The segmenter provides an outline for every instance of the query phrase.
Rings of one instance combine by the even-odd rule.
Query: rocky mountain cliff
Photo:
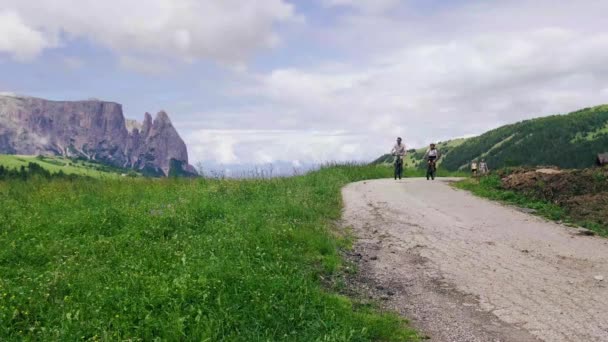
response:
[[[186,146],[164,111],[159,112],[153,120],[150,114],[146,113],[143,123],[125,119],[120,104],[95,100],[81,101],[52,101],[36,98],[17,96],[0,96],[0,153],[7,154],[40,155],[60,155],[68,157],[81,157],[121,167],[137,169],[149,175],[169,175],[171,167],[179,167],[188,172],[194,172],[194,168],[188,164],[188,158]]]

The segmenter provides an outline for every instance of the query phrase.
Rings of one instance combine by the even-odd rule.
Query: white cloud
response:
[[[264,163],[270,160],[297,161],[303,165],[311,161],[369,159],[389,150],[396,135],[402,135],[409,146],[421,146],[433,141],[483,132],[498,125],[547,114],[562,113],[608,101],[608,31],[605,26],[608,1],[499,0],[480,2],[463,2],[376,0],[316,0],[327,12],[311,21],[314,25],[300,25],[292,32],[280,24],[298,20],[293,4],[300,2],[283,0],[252,1],[246,0],[120,0],[0,0],[0,6],[9,20],[0,21],[0,33],[19,32],[10,36],[0,35],[0,50],[22,60],[32,59],[46,48],[80,38],[114,51],[122,68],[144,73],[165,73],[177,61],[190,62],[202,59],[214,60],[231,67],[223,79],[202,80],[215,96],[211,101],[193,99],[197,114],[174,121],[182,131],[194,161]],[[246,69],[248,58],[256,50],[276,46],[279,37],[290,34],[285,45],[290,50],[260,61],[263,69]],[[315,17],[315,9],[305,14]]]
[[[399,0],[322,0],[322,4],[328,7],[350,7],[355,9],[361,11],[368,13],[381,13],[396,7],[403,1]]]
[[[85,65],[86,64],[84,60],[78,57],[72,57],[74,56],[70,57],[65,57],[63,58],[63,62],[66,68],[70,70],[77,70],[82,69]]]
[[[184,137],[188,145],[193,163],[210,161],[223,164],[266,164],[275,161],[289,161],[295,166],[302,165],[301,160],[320,163],[329,160],[361,160],[366,158],[361,153],[364,142],[361,136],[353,135],[348,135],[338,131],[271,130],[233,129],[221,130],[215,129],[197,129]]]
[[[50,44],[45,38],[42,33],[26,25],[23,21],[21,17],[17,12],[9,10],[0,11],[0,53],[6,53],[10,55],[15,59],[19,61],[28,61],[34,58],[40,54],[42,50],[50,46]]]
[[[292,6],[283,0],[250,1],[246,0],[179,0],[108,0],[104,1],[90,0],[0,0],[0,5],[11,10],[0,21],[0,33],[11,33],[16,38],[6,38],[4,34],[0,35],[0,50],[9,50],[19,57],[32,58],[49,45],[43,43],[46,39],[66,41],[75,38],[82,38],[111,49],[118,55],[133,55],[172,58],[185,61],[200,59],[209,59],[228,64],[244,62],[255,50],[275,46],[278,40],[274,24],[297,19]],[[23,47],[14,47],[19,43]]]
[[[125,55],[119,57],[119,64],[123,69],[132,71],[137,72],[143,74],[154,75],[158,75],[163,74],[169,72],[171,68],[167,61],[158,61],[150,59],[141,58]]]
[[[382,21],[366,21],[367,37],[378,37],[384,34],[387,21],[401,29],[397,32],[419,32],[402,40],[393,40],[391,46],[382,46],[358,37],[356,54],[337,63],[311,65],[300,67],[277,67],[268,72],[246,75],[233,91],[232,96],[239,99],[250,98],[255,105],[225,111],[213,124],[215,128],[227,130],[223,133],[212,133],[230,136],[235,145],[254,151],[259,149],[276,160],[333,160],[370,159],[387,152],[396,136],[404,136],[407,145],[421,147],[433,141],[481,133],[500,125],[538,116],[566,112],[607,102],[608,74],[608,30],[594,27],[608,10],[608,3],[586,1],[578,7],[563,3],[545,2],[540,7],[537,3],[500,1],[489,5],[459,8],[450,13],[439,12],[423,19],[397,24],[383,16]],[[361,32],[351,21],[343,21],[337,31],[352,29]],[[256,162],[256,153],[246,153],[238,157],[251,162]],[[189,145],[205,144],[193,132]],[[334,133],[321,138],[310,133],[315,130]],[[291,134],[277,135],[272,130],[294,130]],[[378,17],[378,13],[358,15],[368,19]],[[350,34],[337,37],[353,44]],[[256,127],[251,133],[242,134],[249,127]],[[519,20],[514,24],[508,24],[515,15]]]

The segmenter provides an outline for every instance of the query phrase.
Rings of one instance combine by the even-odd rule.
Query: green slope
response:
[[[477,137],[468,139],[460,145],[453,149],[445,158],[442,165],[449,170],[455,170],[465,167],[471,159],[485,158],[491,168],[498,168],[508,166],[519,166],[554,165],[564,168],[583,168],[592,166],[598,153],[608,151],[608,105],[584,109],[565,115],[557,115],[524,121],[495,129]]]
[[[29,163],[35,163],[54,174],[61,171],[65,174],[71,174],[96,178],[118,178],[124,173],[129,173],[129,175],[140,175],[135,173],[105,165],[87,161],[79,160],[74,160],[61,157],[34,156],[16,155],[4,155],[0,154],[0,166],[10,169],[18,169],[22,167],[27,168]]]

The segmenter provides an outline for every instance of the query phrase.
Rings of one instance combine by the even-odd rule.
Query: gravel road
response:
[[[360,267],[358,286],[384,301],[385,305],[411,319],[413,324],[434,341],[608,341],[608,239],[582,235],[580,230],[566,227],[472,195],[450,187],[448,178],[429,182],[424,179],[407,179],[402,181],[380,180],[355,183],[342,189],[345,203],[344,223],[351,227],[358,238],[353,255]]]

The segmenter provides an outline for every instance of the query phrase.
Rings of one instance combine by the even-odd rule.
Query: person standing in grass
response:
[[[482,159],[480,163],[479,164],[479,171],[481,175],[486,175],[489,171],[487,163],[486,164],[485,159]]]
[[[473,177],[476,177],[478,172],[478,164],[476,160],[473,160],[471,163],[471,172]]]

